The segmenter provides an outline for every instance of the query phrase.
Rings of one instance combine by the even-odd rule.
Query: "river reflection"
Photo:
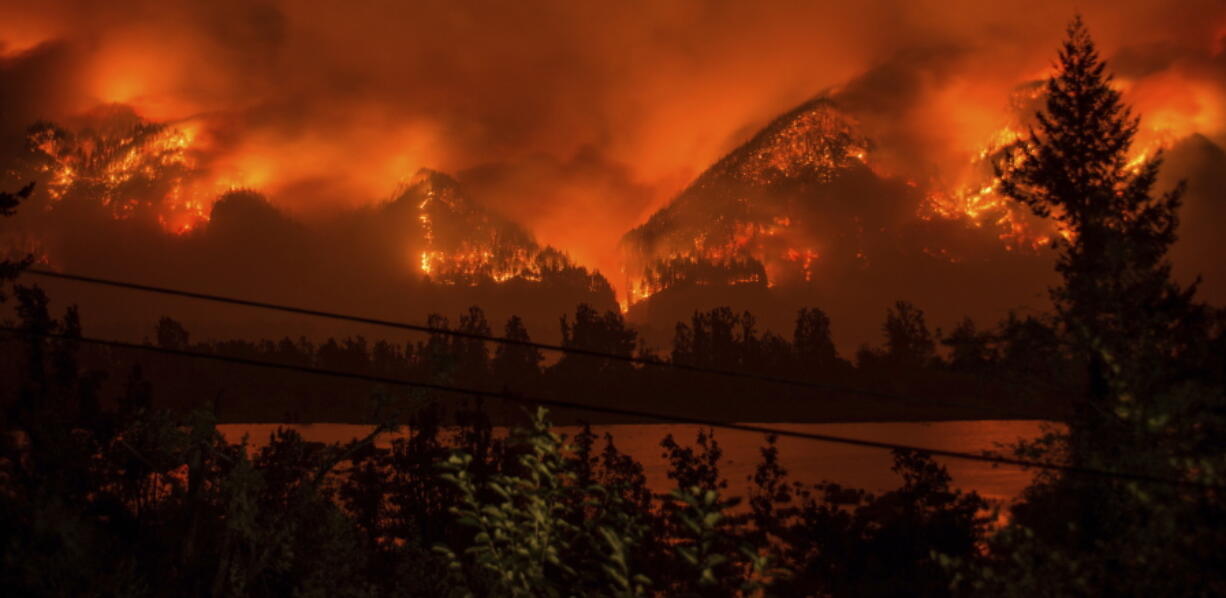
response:
[[[1040,435],[1047,423],[1034,420],[985,420],[916,423],[904,422],[764,424],[768,427],[974,453]],[[778,440],[781,464],[789,471],[789,479],[809,484],[825,480],[878,492],[898,487],[902,480],[891,471],[892,458],[887,450],[784,437]],[[660,441],[671,432],[681,445],[692,444],[701,426],[676,424],[624,424],[593,426],[593,431],[602,437],[611,433],[618,448],[643,464],[650,488],[660,492],[671,487]],[[1033,472],[976,461],[938,457],[937,461],[947,466],[956,487],[979,492],[983,497],[998,501],[1014,499],[1031,480]],[[714,435],[723,451],[721,474],[728,480],[730,493],[743,496],[766,441],[762,434],[720,429]],[[317,423],[289,425],[307,440],[326,443],[345,442],[365,435],[370,429],[369,425]],[[252,447],[265,445],[278,424],[226,424],[218,427],[228,441],[237,442],[246,434]],[[580,428],[563,425],[556,430],[572,437]],[[378,438],[377,445],[388,446],[396,435],[388,434]],[[596,449],[604,447],[602,439]]]

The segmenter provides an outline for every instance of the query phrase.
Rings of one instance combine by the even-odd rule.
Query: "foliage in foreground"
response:
[[[669,437],[662,443],[676,487],[668,494],[652,495],[640,465],[588,430],[568,439],[553,431],[542,409],[528,425],[501,439],[479,406],[457,413],[458,427],[446,427],[436,407],[414,413],[404,434],[385,448],[374,445],[375,435],[340,446],[306,442],[294,431],[280,428],[260,448],[223,439],[210,412],[177,413],[153,407],[151,387],[134,372],[122,397],[99,396],[96,377],[76,370],[73,341],[28,336],[19,402],[5,412],[0,484],[0,583],[14,595],[442,596],[721,596],[807,593],[849,595],[947,592],[948,581],[932,551],[970,557],[984,532],[983,500],[951,490],[945,470],[921,454],[899,453],[895,460],[904,486],[880,497],[826,483],[810,487],[787,481],[771,438],[752,482],[748,505],[723,497],[719,446],[712,433],[701,433],[695,446],[682,446]],[[73,334],[79,328],[71,312],[61,320],[48,318],[40,292],[18,289],[26,328]]]
[[[990,539],[985,559],[947,559],[960,589],[973,595],[1166,596],[1212,596],[1225,594],[1226,507],[1221,499],[1226,461],[1222,314],[1194,301],[1196,286],[1185,288],[1173,281],[1167,253],[1176,236],[1182,184],[1163,194],[1153,191],[1162,161],[1161,152],[1134,162],[1131,151],[1140,120],[1131,113],[1080,17],[1071,22],[1035,128],[998,163],[1002,192],[1057,222],[1066,233],[1055,241],[1062,284],[1052,290],[1060,341],[1086,364],[1087,391],[1074,404],[1066,433],[1017,448],[1022,454],[1101,470],[1126,472],[1175,482],[1159,483],[1081,475],[1042,475],[1014,508],[1011,523]]]

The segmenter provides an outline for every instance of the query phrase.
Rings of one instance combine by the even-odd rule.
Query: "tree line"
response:
[[[1018,418],[1020,414],[1056,420],[1080,381],[1074,356],[1061,349],[1051,318],[1010,316],[990,330],[979,330],[969,318],[947,333],[930,331],[921,309],[901,300],[887,311],[880,347],[863,346],[851,360],[840,355],[831,339],[831,319],[818,308],[801,308],[790,339],[758,328],[753,313],[720,308],[694,313],[689,322],[677,323],[671,349],[663,355],[646,347],[618,311],[599,312],[586,304],[560,319],[561,347],[659,363],[652,365],[566,352],[549,362],[541,349],[434,333],[421,340],[399,343],[356,336],[314,342],[304,337],[275,340],[195,340],[179,321],[163,316],[144,342],[151,347],[411,381],[448,384],[481,391],[547,398],[583,397],[591,405],[624,405],[629,394],[643,405],[667,406],[674,414],[685,414],[701,401],[703,412],[730,419],[765,421]],[[271,370],[123,349],[81,346],[78,358],[93,369],[108,372],[109,385],[135,374],[159,388],[159,406],[190,409],[210,402],[224,421],[256,422],[336,421],[370,423],[369,398],[375,392],[405,395],[402,390],[299,373]],[[434,313],[425,321],[430,328],[518,341],[533,340],[520,317],[513,316],[496,332],[481,309],[473,305],[453,320]],[[672,364],[905,395],[901,401],[870,401],[863,396],[671,368]],[[0,351],[17,359],[24,342],[14,335],[0,336]],[[437,391],[428,396],[446,403],[463,397]],[[1027,384],[1035,379],[1061,381],[1056,386]],[[496,415],[519,416],[517,407]],[[581,416],[565,413],[566,422]]]

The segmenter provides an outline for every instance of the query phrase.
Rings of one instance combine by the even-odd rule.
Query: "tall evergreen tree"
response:
[[[1134,364],[1169,362],[1182,351],[1186,337],[1177,333],[1186,323],[1194,287],[1184,290],[1171,281],[1167,251],[1174,241],[1183,184],[1164,194],[1153,193],[1162,159],[1161,152],[1138,161],[1131,158],[1139,120],[1124,103],[1082,19],[1078,17],[1068,26],[1068,34],[1059,52],[1058,71],[1047,82],[1045,107],[1036,114],[1037,125],[995,164],[1002,194],[1028,205],[1037,215],[1053,219],[1062,232],[1054,241],[1063,282],[1052,294],[1065,333],[1088,364],[1089,388],[1086,399],[1076,410],[1076,423],[1080,429],[1099,428],[1116,400],[1135,403],[1160,390],[1170,374],[1159,368],[1141,368]]]
[[[1087,363],[1089,387],[1069,423],[1067,432],[1016,447],[1020,454],[1070,458],[1073,464],[1219,486],[1226,457],[1221,440],[1226,424],[1221,391],[1196,375],[1198,347],[1205,346],[1201,307],[1193,303],[1194,286],[1184,289],[1172,281],[1166,253],[1174,239],[1182,185],[1163,195],[1153,193],[1162,155],[1133,161],[1133,143],[1139,121],[1122,102],[1082,20],[1074,19],[1059,55],[1058,72],[1048,81],[1046,107],[1037,114],[1038,124],[997,166],[1003,193],[1028,205],[1039,215],[1053,218],[1064,230],[1056,242],[1063,285],[1053,290],[1061,336]],[[1012,510],[1013,520],[990,539],[984,567],[960,576],[963,589],[975,595],[1014,596],[1055,595],[1166,596],[1223,596],[1226,535],[1221,494],[1156,483],[1139,484],[1094,475],[1040,475]],[[1010,361],[1047,333],[1044,324],[1011,318],[1004,325],[1002,359]]]

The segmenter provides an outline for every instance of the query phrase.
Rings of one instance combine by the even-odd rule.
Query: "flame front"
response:
[[[885,257],[862,239],[882,232],[882,224],[848,217],[856,200],[867,205],[878,198],[866,193],[824,215],[829,206],[770,204],[767,197],[801,181],[813,188],[848,176],[904,184],[920,201],[906,204],[907,216],[936,225],[964,225],[1012,252],[1035,252],[1067,232],[1056,229],[1002,197],[991,166],[1004,149],[1025,136],[1025,113],[1041,99],[1040,66],[979,72],[978,62],[952,58],[886,61],[887,68],[854,64],[822,84],[835,91],[776,120],[757,136],[752,151],[722,158],[678,195],[678,189],[746,126],[773,110],[773,100],[818,89],[817,80],[800,92],[793,66],[787,66],[787,94],[774,80],[737,80],[729,87],[724,63],[702,110],[694,109],[693,98],[677,99],[671,82],[666,95],[634,92],[633,122],[597,128],[619,132],[594,143],[582,114],[560,113],[556,121],[576,130],[535,137],[497,128],[549,103],[530,102],[484,122],[467,113],[448,119],[443,108],[488,108],[499,103],[445,89],[442,85],[413,86],[411,95],[430,99],[424,106],[403,95],[389,99],[374,92],[405,90],[386,85],[315,104],[313,94],[326,97],[315,51],[300,78],[230,77],[225,68],[257,66],[218,61],[217,73],[190,55],[192,36],[170,36],[151,46],[151,38],[136,35],[107,38],[83,66],[77,100],[51,113],[68,125],[35,128],[29,139],[51,204],[89,198],[116,220],[147,220],[178,236],[202,228],[218,195],[234,188],[253,188],[302,213],[323,202],[371,203],[420,164],[439,164],[457,171],[503,162],[518,168],[533,154],[565,162],[570,152],[580,156],[555,198],[600,197],[573,202],[605,211],[552,211],[547,219],[521,208],[525,226],[543,238],[561,239],[577,254],[611,267],[622,257],[627,307],[673,285],[821,285],[834,268],[863,268]],[[418,199],[411,223],[422,237],[393,249],[406,270],[446,285],[540,279],[539,247],[459,204],[439,188]],[[1226,115],[1218,72],[1191,51],[1120,76],[1119,87],[1145,118],[1129,168],[1138,169],[1161,149],[1193,134],[1220,135]],[[30,49],[65,32],[9,25],[0,37],[0,56],[16,65]],[[668,197],[686,197],[711,206],[672,211],[644,224],[619,257],[612,238]],[[943,262],[976,259],[968,250],[928,238],[921,252]],[[573,227],[610,235],[588,246],[579,234],[550,235],[550,228],[571,229],[572,214],[610,225]],[[1224,39],[1219,22],[1198,53],[1219,57]],[[880,120],[891,120],[916,143],[891,145],[900,138],[881,134]],[[515,78],[513,87],[532,96],[569,97]],[[336,78],[360,87],[368,80],[347,74]],[[452,220],[475,223],[468,232],[452,229]],[[554,185],[556,171],[544,170],[542,185]],[[110,104],[81,115],[95,100]],[[552,117],[534,123],[544,130],[554,125]],[[892,235],[911,223],[890,222]],[[765,62],[750,59],[755,73]],[[916,132],[942,128],[938,136]],[[594,146],[591,158],[577,150]]]
[[[130,219],[140,212],[150,212],[166,231],[178,234],[189,232],[207,219],[207,206],[212,200],[212,193],[201,193],[196,186],[199,174],[193,148],[198,132],[193,124],[174,126],[147,122],[120,108],[104,108],[91,116],[92,125],[72,131],[45,122],[32,128],[27,139],[37,170],[47,177],[46,191],[52,206],[67,199],[98,202],[116,219]]]

